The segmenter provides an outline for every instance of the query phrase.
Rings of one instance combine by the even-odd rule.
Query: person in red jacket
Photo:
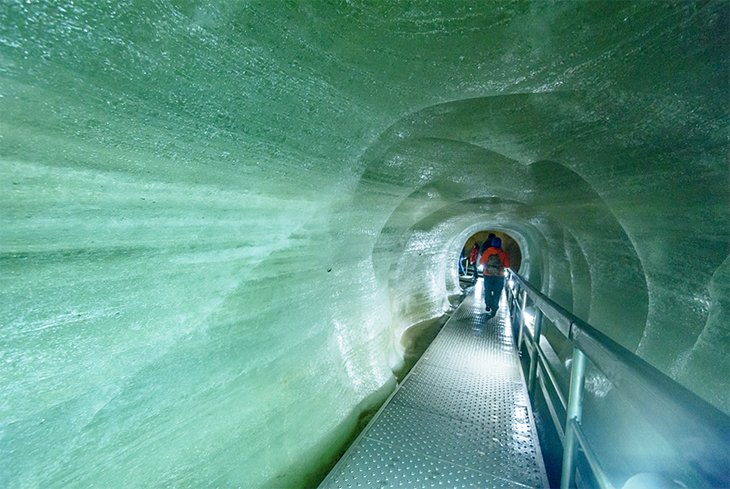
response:
[[[501,249],[501,238],[495,237],[492,242],[490,247],[485,250],[481,257],[480,262],[483,266],[485,304],[487,313],[496,313],[499,307],[499,302],[504,284],[504,268],[510,266],[508,255]]]
[[[473,282],[476,282],[478,278],[479,253],[479,247],[480,249],[479,243],[474,243],[471,251],[469,257],[469,263],[473,270]]]

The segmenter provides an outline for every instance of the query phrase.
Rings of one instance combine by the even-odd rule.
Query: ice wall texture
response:
[[[362,407],[389,388],[401,356],[398,338],[409,325],[443,314],[458,286],[455,262],[464,239],[481,228],[502,229],[517,239],[523,251],[523,272],[552,297],[726,412],[730,404],[728,300],[728,2],[442,2],[35,1],[5,0],[0,6],[0,261],[0,365],[0,484],[4,487],[119,486],[299,486],[346,435]]]

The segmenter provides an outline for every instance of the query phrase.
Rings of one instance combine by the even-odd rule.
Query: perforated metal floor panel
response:
[[[405,488],[456,487],[502,488],[549,487],[524,381],[514,345],[504,299],[496,317],[487,317],[479,291],[481,280],[459,307],[395,393],[381,409],[322,483],[320,488],[373,488],[400,487]]]

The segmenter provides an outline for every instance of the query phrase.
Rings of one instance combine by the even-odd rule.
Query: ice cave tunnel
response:
[[[512,236],[523,250],[520,273],[542,292],[720,410],[730,415],[730,259],[728,142],[730,5],[726,0],[688,1],[483,2],[479,1],[264,1],[204,0],[169,1],[5,0],[0,5],[0,366],[0,487],[298,487],[315,484],[317,475],[351,437],[359,417],[389,395],[405,356],[401,338],[410,327],[443,317],[460,291],[456,263],[465,240],[479,230],[497,230]]]

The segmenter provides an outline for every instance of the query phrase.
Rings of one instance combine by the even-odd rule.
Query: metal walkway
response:
[[[457,309],[416,365],[321,484],[321,488],[400,487],[407,488],[452,487],[506,488],[549,487],[523,376],[512,337],[510,322],[503,295],[499,313],[493,318],[487,316],[481,296],[481,279]]]

